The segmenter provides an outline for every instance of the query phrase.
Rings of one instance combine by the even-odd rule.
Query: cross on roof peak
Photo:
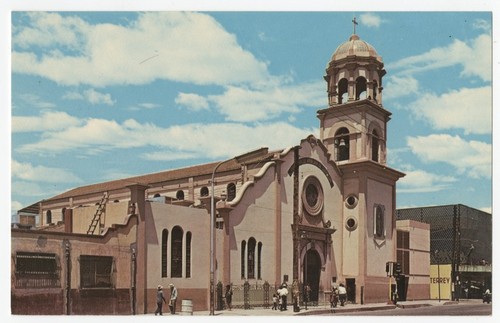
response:
[[[356,18],[355,16],[352,21],[353,23],[353,34],[356,34],[356,25],[358,25],[358,21],[357,23]]]

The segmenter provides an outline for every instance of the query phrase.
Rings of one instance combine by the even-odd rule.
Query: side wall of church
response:
[[[178,288],[178,295],[177,310],[180,311],[181,299],[192,299],[194,310],[205,310],[207,306],[209,283],[210,243],[210,235],[209,228],[210,218],[207,210],[172,205],[156,202],[147,202],[146,206],[147,244],[147,270],[148,308],[149,312],[153,312],[156,307],[156,289],[159,284],[165,287],[172,283]],[[182,230],[182,277],[172,277],[172,231],[176,226]],[[165,229],[168,234],[167,245],[167,273],[162,275],[162,237]],[[187,267],[187,257],[186,238],[189,231],[191,235],[191,251],[189,271]],[[164,291],[168,296],[168,287]]]
[[[223,225],[229,225],[229,248],[231,249],[224,252],[230,252],[230,279],[231,283],[240,285],[248,280],[250,284],[269,282],[273,284],[275,279],[276,257],[276,217],[277,215],[275,210],[276,200],[276,186],[274,185],[275,167],[271,166],[260,176],[255,178],[253,184],[249,185],[245,190],[242,197],[234,207],[229,216],[229,223]],[[261,244],[261,277],[258,276],[258,259],[255,259],[255,268],[253,268],[253,275],[249,275],[248,260],[248,250],[249,242],[251,238],[255,239],[255,252],[254,257],[258,257],[258,245]],[[242,250],[242,243],[245,243],[245,250]],[[238,195],[242,194],[238,191]]]
[[[367,189],[369,193],[367,197],[366,246],[366,275],[371,276],[386,277],[385,264],[388,261],[392,261],[397,258],[395,254],[396,244],[394,213],[393,186],[380,182],[379,180],[367,178]],[[379,205],[384,207],[384,225],[385,231],[383,239],[374,235],[374,227],[375,207]]]

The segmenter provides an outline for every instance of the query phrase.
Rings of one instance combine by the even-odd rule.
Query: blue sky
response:
[[[358,20],[357,34],[375,48],[384,61],[387,74],[384,78],[383,105],[394,114],[388,125],[388,165],[407,174],[397,185],[397,208],[459,203],[492,212],[492,13],[487,11],[435,12],[374,12],[359,10],[335,12],[335,8],[314,12],[300,11],[162,11],[98,12],[94,11],[18,11],[11,14],[11,184],[11,212],[74,187],[120,178],[220,160],[263,146],[278,150],[294,145],[310,134],[318,136],[319,121],[315,111],[327,107],[325,68],[337,46],[348,40],[353,31],[352,17]]]

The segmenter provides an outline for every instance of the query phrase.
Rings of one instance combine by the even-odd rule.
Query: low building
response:
[[[430,295],[430,291],[429,278],[431,274],[429,270],[430,258],[430,225],[425,223],[411,220],[400,220],[396,222],[397,226],[397,261],[401,266],[401,275],[397,279],[399,300],[403,301],[408,300],[415,300],[428,299]]]
[[[431,272],[433,276],[431,283],[432,299],[439,299],[438,287],[440,287],[442,299],[480,298],[485,290],[492,288],[492,273],[491,269],[492,257],[492,218],[491,214],[461,204],[399,209],[395,212],[397,220],[408,219],[430,224],[430,253]],[[441,270],[438,276],[438,266]],[[440,286],[435,282],[442,282]]]

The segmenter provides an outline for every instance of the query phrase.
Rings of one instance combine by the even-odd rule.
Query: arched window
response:
[[[245,277],[245,272],[246,248],[246,242],[244,239],[241,243],[241,278],[244,279]]]
[[[208,188],[204,186],[204,188],[203,186],[200,190],[200,196],[204,197],[209,195],[209,190]]]
[[[47,210],[46,215],[46,223],[48,224],[52,223],[52,214],[51,210]]]
[[[156,198],[161,196],[159,195],[161,194],[157,193],[156,194],[155,193],[153,197]]]
[[[336,132],[334,140],[335,149],[336,161],[338,161],[349,160],[350,156],[349,155],[349,132],[347,128],[343,127]]]
[[[365,99],[366,99],[367,95],[367,79],[361,76],[356,79],[356,100]]]
[[[176,199],[179,200],[184,200],[184,192],[182,190],[178,190],[180,191],[177,191],[176,195]]]
[[[262,279],[262,274],[261,270],[262,266],[262,242],[259,242],[258,245],[258,260],[257,275],[257,279]]]
[[[347,102],[348,98],[348,83],[347,79],[343,78],[338,83],[338,102],[339,104]]]
[[[378,84],[376,80],[374,80],[373,83],[373,100],[377,101],[378,89]]]
[[[161,258],[161,277],[167,277],[168,259],[168,231],[169,230],[165,229],[162,232],[162,237]]]
[[[191,242],[192,236],[191,232],[187,232],[186,237],[186,278],[192,277],[191,276]]]
[[[179,226],[175,226],[172,230],[171,245],[171,277],[182,277],[182,254],[183,244],[182,246],[183,238],[183,230]]]
[[[254,279],[255,277],[255,253],[256,241],[253,237],[249,239],[248,244],[247,265],[247,271],[248,269],[247,275],[248,279]]]
[[[379,160],[379,143],[378,134],[376,130],[373,130],[372,135],[372,160],[378,162]]]
[[[236,185],[233,183],[229,183],[227,186],[227,199],[228,201],[232,201],[236,196]]]
[[[380,238],[385,236],[384,209],[381,205],[377,205],[375,206],[374,215],[374,235]]]

